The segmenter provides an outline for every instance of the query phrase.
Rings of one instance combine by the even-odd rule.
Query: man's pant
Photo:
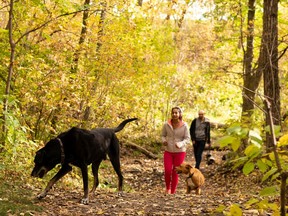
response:
[[[206,144],[205,140],[200,140],[202,141],[195,141],[195,144],[193,145],[194,151],[194,155],[196,163],[195,167],[198,169],[200,168],[201,161],[202,159],[202,155],[205,148],[205,144]]]

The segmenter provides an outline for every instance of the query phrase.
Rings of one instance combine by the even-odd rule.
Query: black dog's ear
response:
[[[40,165],[43,161],[45,153],[44,149],[43,151],[37,151],[36,154],[34,161],[34,162],[39,164],[40,162]]]

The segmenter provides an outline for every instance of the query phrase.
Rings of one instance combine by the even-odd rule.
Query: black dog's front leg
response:
[[[89,197],[88,188],[88,175],[87,166],[83,165],[82,167],[81,165],[81,169],[83,181],[84,195],[81,201],[81,203],[87,205],[89,203],[89,199],[88,195]]]
[[[43,192],[38,195],[37,198],[40,199],[44,198],[47,194],[48,192],[57,181],[65,175],[72,170],[72,167],[68,165],[63,165],[59,171],[57,173],[48,183],[46,187]]]

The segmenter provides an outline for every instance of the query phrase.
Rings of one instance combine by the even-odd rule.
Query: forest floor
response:
[[[261,189],[261,185],[259,183],[261,179],[258,174],[245,176],[240,171],[226,172],[223,165],[222,157],[225,152],[217,151],[213,151],[212,154],[216,159],[216,163],[208,166],[205,161],[205,151],[203,161],[201,165],[201,169],[206,179],[201,195],[196,195],[194,191],[190,194],[185,194],[186,189],[185,182],[185,176],[180,175],[178,187],[176,194],[172,195],[168,195],[163,192],[165,191],[162,158],[154,160],[148,159],[144,155],[132,156],[134,154],[122,154],[121,159],[121,165],[123,174],[125,179],[123,196],[118,196],[117,191],[110,188],[116,188],[117,182],[117,177],[111,167],[109,168],[109,162],[105,161],[106,167],[100,169],[100,181],[105,184],[111,184],[110,187],[101,187],[97,189],[94,195],[90,195],[90,201],[89,205],[84,205],[80,203],[81,196],[83,195],[81,178],[79,178],[79,186],[75,187],[70,186],[65,188],[61,186],[61,181],[57,183],[45,198],[41,200],[34,199],[33,203],[38,206],[42,206],[43,212],[30,211],[28,215],[41,215],[46,216],[73,215],[77,216],[86,215],[175,215],[223,215],[224,211],[229,212],[230,205],[237,204],[241,210],[243,215],[269,215],[268,213],[262,214],[245,203],[253,198],[260,199],[258,194]],[[35,196],[43,189],[36,186],[32,188],[30,188]],[[191,148],[187,153],[187,159],[194,163]],[[47,176],[44,181],[48,181]],[[233,215],[240,215],[236,213]]]

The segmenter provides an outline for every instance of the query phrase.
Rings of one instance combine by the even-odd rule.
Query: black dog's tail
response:
[[[138,119],[139,118],[130,118],[132,119],[127,119],[125,120],[121,123],[115,128],[113,128],[113,129],[115,133],[120,131],[124,128],[126,124],[132,121],[134,121]]]

